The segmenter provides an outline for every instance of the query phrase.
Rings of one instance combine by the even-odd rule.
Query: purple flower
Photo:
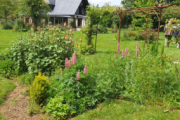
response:
[[[87,74],[87,66],[85,66],[84,70],[84,74]]]
[[[76,62],[76,58],[77,60],[76,55],[76,53],[74,53],[73,58],[73,64],[77,63]]]
[[[120,54],[120,43],[118,41],[117,50],[117,54]]]
[[[126,54],[128,54],[128,48],[126,48],[125,51]]]
[[[139,53],[139,44],[137,42],[136,52],[136,56],[138,59]]]
[[[122,57],[125,57],[125,54],[123,49],[122,52]]]
[[[79,82],[80,78],[80,72],[78,72],[77,75],[77,79]]]

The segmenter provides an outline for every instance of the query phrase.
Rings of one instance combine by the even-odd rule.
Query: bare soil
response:
[[[20,85],[16,82],[14,82],[16,86],[16,87],[6,98],[6,99],[5,103],[0,106],[0,112],[3,117],[8,120],[44,120],[45,116],[42,114],[35,115],[33,116],[29,116],[27,113],[28,106],[29,100],[29,96],[26,96],[21,93],[24,93],[27,89],[28,88]]]

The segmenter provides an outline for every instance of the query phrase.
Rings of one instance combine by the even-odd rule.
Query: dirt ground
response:
[[[5,102],[0,107],[0,112],[3,117],[8,120],[44,120],[45,116],[42,114],[31,116],[30,117],[27,113],[27,111],[29,100],[29,96],[26,96],[21,93],[24,93],[27,89],[27,87],[21,86],[16,82],[14,82],[16,86],[16,87],[6,98]]]

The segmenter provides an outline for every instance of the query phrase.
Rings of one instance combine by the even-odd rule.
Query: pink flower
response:
[[[87,74],[87,66],[85,66],[84,70],[84,74]]]
[[[120,54],[120,43],[118,41],[117,50],[117,54]]]
[[[129,51],[128,56],[130,56],[130,52]]]
[[[73,60],[72,64],[75,64],[77,60],[76,55],[76,54],[75,52],[73,56]]]
[[[126,47],[125,52],[127,55],[128,53],[128,49]]]
[[[79,82],[80,78],[80,72],[78,72],[77,75],[77,79]]]
[[[139,44],[137,42],[136,52],[136,56],[138,59],[139,53]]]
[[[125,57],[125,54],[123,49],[122,52],[122,57]]]
[[[70,67],[68,58],[66,58],[65,61],[65,68],[68,69]]]

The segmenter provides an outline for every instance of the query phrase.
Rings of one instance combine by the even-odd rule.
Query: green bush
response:
[[[0,60],[0,74],[4,77],[9,78],[15,74],[15,62],[10,59],[6,59],[4,60]]]
[[[94,54],[96,52],[94,47],[92,46],[94,45],[85,45],[83,44],[80,48],[81,55],[82,54],[86,55],[85,54],[87,55],[88,54]]]
[[[108,33],[108,29],[106,27],[100,26],[98,28],[98,33],[104,33],[104,34]]]
[[[33,83],[35,76],[32,74],[27,74],[29,73],[22,75],[19,77],[19,82],[22,84],[31,85]]]
[[[51,27],[53,26],[48,26],[45,28],[39,29],[39,30],[35,32],[32,30],[25,34],[29,34],[18,39],[18,41],[14,43],[13,44],[10,49],[10,53],[9,53],[14,61],[16,61],[17,69],[18,69],[20,74],[24,73],[25,72],[29,72],[29,74],[37,74],[39,70],[40,71],[49,75],[58,67],[56,66],[64,65],[64,62],[65,58],[69,58],[74,52],[74,46],[71,41],[72,41],[71,37],[74,36],[68,31],[66,31],[66,33],[61,30],[60,26],[55,27],[57,26]]]
[[[71,27],[76,28],[76,23],[77,22],[73,21],[70,23]]]
[[[39,76],[35,76],[35,79],[30,89],[30,95],[31,99],[38,103],[39,104],[43,103],[48,96],[47,91],[49,90],[50,86],[48,79],[45,77],[47,76],[41,75],[40,71],[38,75]]]
[[[13,29],[13,23],[6,23],[4,24],[3,25],[3,29]]]
[[[14,29],[15,31],[19,31],[20,33],[20,31],[25,32],[29,31],[32,25],[31,23],[27,23],[27,24],[22,20],[17,20],[16,25],[15,23]]]
[[[55,119],[64,119],[68,118],[68,116],[72,115],[77,112],[75,111],[73,111],[73,110],[68,104],[64,103],[64,100],[63,96],[60,96],[56,95],[55,97],[50,99],[46,107],[44,107],[44,112],[45,110],[47,114],[51,114]]]

